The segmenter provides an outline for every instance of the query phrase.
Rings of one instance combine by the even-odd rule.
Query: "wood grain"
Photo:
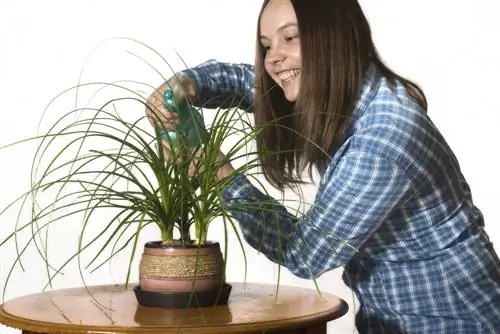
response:
[[[132,291],[133,285],[126,288],[122,285],[109,285],[51,291],[20,297],[9,301],[0,306],[0,322],[11,327],[22,329],[24,333],[152,333],[200,333],[260,333],[265,330],[269,333],[278,333],[317,334],[326,333],[326,322],[344,315],[347,310],[347,303],[332,294],[323,293],[319,294],[316,290],[280,285],[277,296],[276,285],[232,283],[233,288],[228,305],[198,309],[170,309],[148,308],[139,306]]]

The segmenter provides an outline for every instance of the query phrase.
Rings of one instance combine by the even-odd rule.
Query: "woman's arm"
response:
[[[231,184],[223,193],[223,201],[239,223],[245,240],[253,247],[261,252],[271,260],[286,267],[294,274],[303,278],[314,278],[331,269],[342,266],[354,256],[362,245],[394,209],[413,195],[413,184],[403,171],[390,159],[360,152],[349,152],[343,157],[330,174],[325,176],[314,203],[305,217],[299,218],[288,213],[284,206],[270,198],[253,186],[245,176],[239,175],[230,180]]]
[[[237,107],[242,110],[251,111],[254,99],[254,68],[252,65],[243,63],[228,63],[220,62],[212,59],[193,67],[180,72],[187,76],[195,83],[196,97],[194,103],[197,106],[209,108],[230,108]]]

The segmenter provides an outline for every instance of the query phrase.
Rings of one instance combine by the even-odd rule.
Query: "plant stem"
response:
[[[181,239],[184,244],[191,242],[191,238],[189,228],[190,226],[187,220],[182,220],[179,225],[181,235]]]
[[[161,231],[162,239],[162,243],[167,243],[173,240],[173,230],[170,228],[166,229],[162,229]]]

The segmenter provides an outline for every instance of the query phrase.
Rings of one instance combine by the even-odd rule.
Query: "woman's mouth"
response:
[[[301,70],[299,69],[294,69],[290,70],[282,71],[278,73],[277,74],[278,77],[282,83],[286,83],[291,81],[300,74]]]

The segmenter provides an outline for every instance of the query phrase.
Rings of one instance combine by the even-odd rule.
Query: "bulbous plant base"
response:
[[[172,308],[193,308],[208,307],[222,305],[226,305],[228,301],[232,287],[230,284],[225,283],[222,289],[219,287],[201,291],[183,292],[158,292],[142,291],[139,285],[134,288],[134,292],[139,305],[149,307]]]
[[[144,247],[139,269],[139,285],[134,290],[138,303],[143,306],[170,308],[185,308],[204,307],[227,304],[231,290],[231,286],[225,282],[224,263],[219,243],[215,242],[208,242],[204,244],[185,244],[173,243],[167,244],[157,241],[155,242],[147,242]]]

